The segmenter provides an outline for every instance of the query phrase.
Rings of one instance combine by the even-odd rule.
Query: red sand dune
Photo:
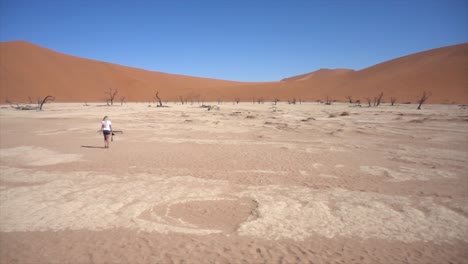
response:
[[[328,96],[334,100],[345,101],[347,96],[363,101],[367,97],[374,97],[383,92],[385,101],[389,101],[390,96],[396,97],[398,102],[415,102],[424,90],[432,94],[427,103],[468,103],[468,43],[425,51],[381,63],[359,71],[340,69],[331,70],[325,69],[284,79],[277,82],[238,82],[155,72],[66,55],[23,41],[0,43],[0,101],[27,102],[29,97],[33,100],[50,94],[56,97],[57,101],[66,102],[82,102],[105,101],[105,91],[110,88],[118,89],[117,101],[123,95],[127,101],[151,101],[156,89],[164,101],[178,101],[180,96],[187,100],[215,101],[219,99],[226,101],[232,101],[239,97],[242,101],[250,101],[257,98],[268,100],[278,99],[285,101],[295,98],[309,101],[322,100]]]

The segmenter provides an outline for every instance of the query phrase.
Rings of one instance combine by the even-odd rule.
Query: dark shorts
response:
[[[103,134],[106,135],[110,135],[111,133],[111,131],[105,130],[103,130]]]

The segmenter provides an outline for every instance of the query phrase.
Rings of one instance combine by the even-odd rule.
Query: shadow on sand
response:
[[[83,148],[98,148],[103,149],[106,147],[98,146],[80,146]]]

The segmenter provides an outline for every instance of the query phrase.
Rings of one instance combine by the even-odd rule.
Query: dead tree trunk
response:
[[[383,92],[381,92],[381,93],[377,99],[376,106],[379,106],[381,102],[381,100],[383,96]]]
[[[106,90],[107,100],[109,103],[110,101],[110,105],[113,105],[114,99],[118,92],[118,90],[117,89],[109,88],[107,92]]]
[[[370,97],[366,97],[366,99],[368,103],[368,107],[371,107],[371,98]]]
[[[347,96],[346,98],[347,98],[350,104],[352,104],[353,103],[352,98],[351,96]]]
[[[390,99],[391,103],[391,106],[394,106],[395,101],[396,103],[396,98],[395,97],[391,97]]]
[[[428,94],[424,91],[422,96],[421,97],[418,101],[419,104],[417,109],[420,110],[422,105],[430,96],[430,94]]]
[[[121,96],[120,98],[120,102],[122,106],[125,101],[125,96]]]
[[[156,91],[156,93],[154,97],[154,98],[158,100],[159,104],[158,107],[162,107],[162,105],[163,107],[162,102],[159,96],[158,97],[159,91]]]
[[[56,99],[52,96],[48,95],[42,100],[42,101],[40,105],[39,110],[42,110],[42,108],[44,104],[45,103],[49,101],[52,101]]]
[[[184,104],[184,101],[182,96],[180,96],[180,100],[182,105]]]

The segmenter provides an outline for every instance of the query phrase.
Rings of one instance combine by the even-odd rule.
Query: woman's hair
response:
[[[108,117],[109,116],[104,116],[103,121],[107,119]]]

